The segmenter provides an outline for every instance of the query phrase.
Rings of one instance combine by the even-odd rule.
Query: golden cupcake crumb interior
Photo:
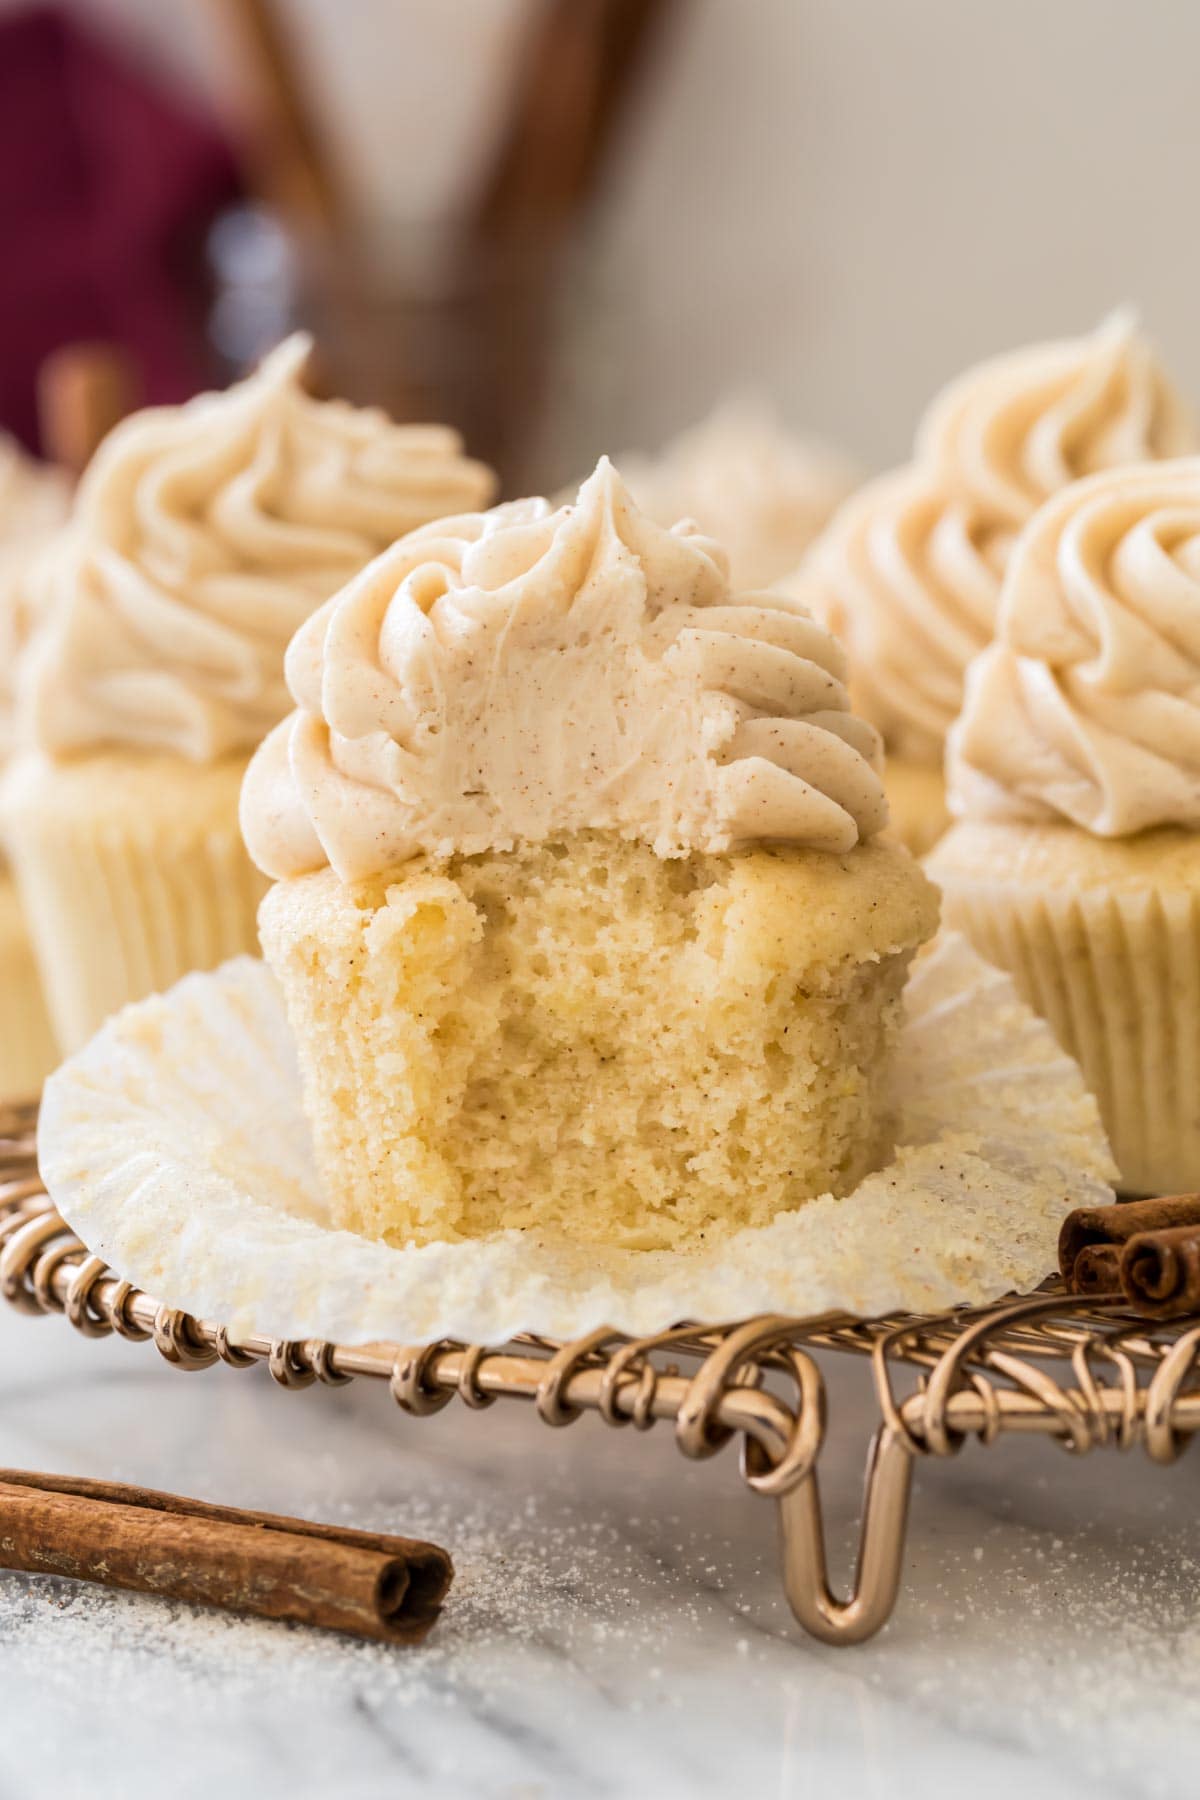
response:
[[[793,847],[668,859],[604,832],[432,864],[423,858],[353,886],[326,870],[277,883],[259,912],[264,952],[282,984],[299,1049],[318,1155],[338,1224],[394,1243],[452,1240],[518,1226],[635,1248],[672,1248],[759,1223],[822,1192],[848,1192],[884,1151],[883,1088],[908,962],[936,925],[935,891],[901,847],[875,840],[840,856]]]

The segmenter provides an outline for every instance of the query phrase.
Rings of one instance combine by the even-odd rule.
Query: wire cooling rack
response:
[[[1008,1433],[1036,1434],[1074,1454],[1141,1446],[1156,1464],[1176,1460],[1200,1426],[1200,1317],[1151,1326],[1114,1306],[1079,1301],[1051,1283],[1034,1295],[941,1316],[858,1320],[842,1314],[810,1318],[760,1317],[707,1331],[684,1327],[636,1340],[603,1330],[564,1344],[527,1337],[501,1349],[447,1342],[413,1348],[390,1343],[353,1346],[252,1337],[232,1344],[224,1327],[161,1304],[106,1268],[55,1213],[36,1170],[36,1104],[0,1107],[0,1295],[20,1312],[61,1313],[85,1336],[149,1341],[180,1371],[263,1363],[283,1388],[342,1384],[356,1377],[384,1381],[401,1409],[417,1417],[437,1412],[456,1397],[475,1410],[505,1399],[531,1402],[545,1424],[561,1428],[590,1410],[614,1427],[671,1422],[680,1452],[698,1460],[739,1439],[744,1482],[778,1506],[783,1585],[795,1617],[810,1634],[833,1645],[861,1642],[879,1630],[894,1608],[900,1581],[913,1468],[919,1458],[952,1456],[972,1437],[989,1446]],[[879,1419],[867,1453],[863,1510],[853,1590],[841,1599],[830,1589],[817,1470],[827,1425],[826,1393],[817,1350],[854,1354],[870,1361]]]

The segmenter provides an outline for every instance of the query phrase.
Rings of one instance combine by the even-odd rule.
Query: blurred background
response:
[[[0,0],[0,216],[6,248],[0,294],[0,422],[29,442],[73,427],[37,414],[37,372],[59,346],[93,339],[124,348],[99,407],[178,397],[237,372],[294,323],[316,327],[327,386],[354,399],[380,399],[400,417],[446,417],[500,467],[508,490],[555,486],[607,449],[657,445],[731,388],[758,389],[794,424],[877,466],[904,456],[918,411],[943,380],[980,355],[1039,337],[1084,331],[1117,302],[1132,300],[1178,378],[1200,398],[1200,239],[1191,225],[1200,138],[1200,9],[1190,0],[617,0],[82,0],[52,8]]]

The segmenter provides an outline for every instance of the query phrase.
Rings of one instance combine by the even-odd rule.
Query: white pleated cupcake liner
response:
[[[1089,1087],[1096,1094],[1126,1192],[1148,1194],[1189,1190],[1200,1185],[1200,897],[1188,891],[1023,889],[1014,884],[990,887],[948,881],[945,908],[991,962],[1011,972],[1018,989],[1051,1025],[1058,1040],[1079,1057]]]
[[[27,1099],[38,1093],[59,1058],[32,946],[11,873],[0,864],[0,1099]]]
[[[257,908],[269,884],[250,862],[237,825],[238,762],[174,767],[168,758],[149,758],[145,766],[111,756],[46,770],[34,757],[9,774],[7,830],[21,897],[45,987],[46,1001],[59,1043],[73,1051],[86,1043],[102,1021],[128,1001],[164,991],[190,970],[212,970],[232,957],[258,949]],[[102,779],[109,770],[119,802],[111,817],[104,812]],[[56,782],[66,786],[69,802],[64,816],[54,809]]]
[[[229,1327],[235,1340],[251,1333],[342,1342],[462,1340],[499,1343],[523,1331],[566,1339],[602,1326],[641,1336],[683,1321],[713,1324],[769,1312],[806,1316],[839,1309],[863,1316],[981,1303],[1037,1284],[1054,1264],[1059,1225],[1069,1207],[1110,1201],[1113,1167],[1095,1103],[1048,1028],[1019,1001],[1011,982],[951,935],[916,962],[906,993],[907,1016],[896,1061],[897,1149],[891,1161],[842,1200],[827,1196],[695,1253],[603,1250],[509,1230],[477,1241],[397,1249],[332,1228],[314,1165],[293,1046],[279,990],[264,964],[243,957],[123,1011],[53,1076],[45,1091],[39,1140],[42,1173],[55,1204],[91,1250],[160,1300]]]

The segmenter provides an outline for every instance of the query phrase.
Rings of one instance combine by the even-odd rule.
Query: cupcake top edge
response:
[[[445,427],[396,425],[381,410],[311,397],[303,383],[311,340],[299,333],[275,349],[247,380],[176,406],[147,408],[122,421],[101,445],[80,485],[67,529],[39,568],[39,605],[45,619],[24,686],[20,725],[23,742],[57,756],[117,746],[171,752],[200,763],[252,748],[288,709],[282,658],[293,633],[311,612],[397,537],[442,514],[487,504],[496,489],[492,471],[465,456],[457,433]]]
[[[1200,456],[1116,468],[1075,483],[1041,507],[1018,541],[1002,591],[996,641],[971,665],[963,711],[949,737],[950,806],[959,817],[1065,819],[1101,837],[1121,837],[1160,825],[1200,826]]]
[[[912,464],[863,488],[840,509],[785,588],[809,601],[842,635],[850,657],[856,697],[897,755],[933,765],[940,763],[947,732],[961,708],[966,667],[992,638],[1003,576],[1017,536],[1041,504],[1073,481],[1110,467],[1200,452],[1198,427],[1131,312],[1114,314],[1085,337],[1023,348],[977,365],[949,384],[930,406],[919,425]]]
[[[845,852],[886,824],[878,735],[850,711],[841,646],[801,605],[773,592],[733,592],[725,552],[688,522],[665,530],[638,511],[613,464],[604,458],[571,505],[523,500],[423,527],[392,547],[311,618],[289,647],[286,675],[298,708],[267,740],[252,762],[242,794],[242,828],[251,855],[265,872],[280,879],[330,865],[344,881],[357,881],[422,853],[441,859],[597,828],[644,841],[663,857],[771,841]]]

